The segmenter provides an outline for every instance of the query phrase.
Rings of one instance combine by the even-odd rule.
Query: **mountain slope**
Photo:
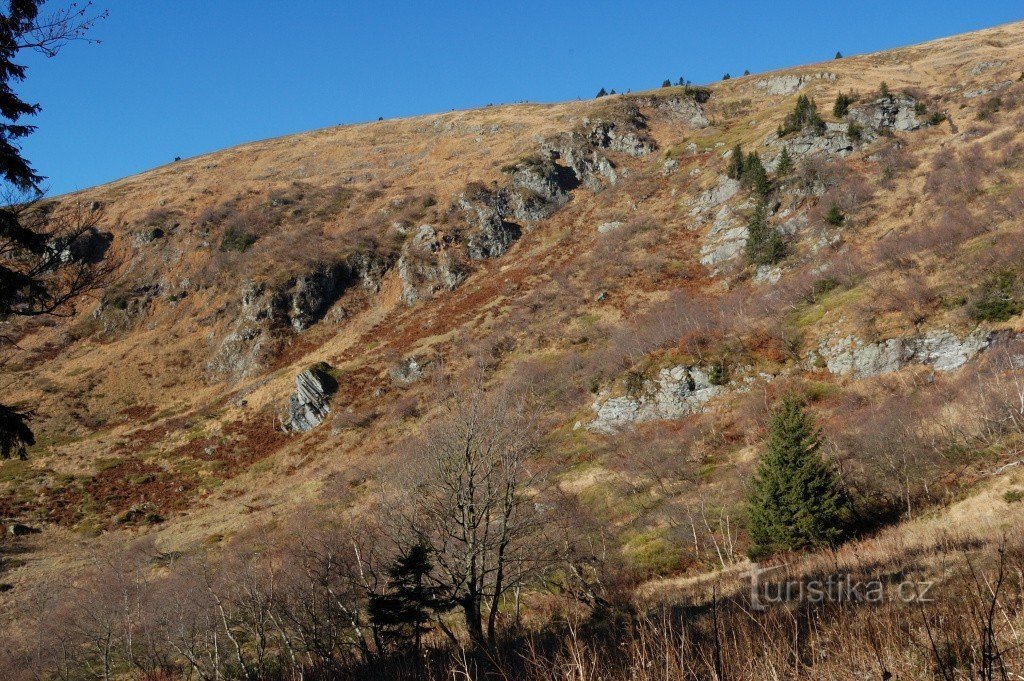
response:
[[[9,400],[34,405],[38,442],[27,461],[0,462],[0,516],[44,530],[19,542],[25,551],[1,579],[14,586],[0,598],[23,606],[33,591],[113,543],[144,537],[163,553],[190,552],[283,523],[302,508],[326,505],[357,518],[374,507],[374,487],[400,459],[401,443],[432,418],[437,374],[482,370],[491,382],[524,385],[539,397],[549,429],[544,458],[558,484],[612,531],[615,551],[643,577],[697,574],[719,562],[714,552],[724,533],[738,561],[744,537],[734,527],[771,398],[790,388],[810,394],[837,456],[859,486],[888,509],[947,500],[1010,458],[1018,439],[1014,428],[989,429],[980,404],[1012,410],[1011,372],[1016,369],[1024,205],[1024,22],[901,49],[716,83],[708,88],[676,87],[553,105],[521,104],[333,128],[247,145],[179,162],[56,200],[95,207],[122,263],[119,279],[68,319],[15,328],[20,348],[1,369]],[[766,220],[784,242],[784,258],[759,266],[746,258],[751,213],[760,201],[755,188],[725,175],[736,144],[759,154],[771,181]],[[296,377],[320,361],[337,384],[324,422],[303,433],[284,430]],[[921,442],[941,440],[947,458],[926,461],[915,448],[914,484],[899,481],[912,471],[876,446],[879,433],[898,438],[908,419]],[[822,119],[778,134],[803,95],[815,99]],[[839,93],[856,94],[846,115],[832,114]],[[792,171],[776,173],[783,147],[795,159]]]

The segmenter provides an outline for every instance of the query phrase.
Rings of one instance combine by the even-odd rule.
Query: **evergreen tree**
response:
[[[783,177],[789,174],[793,169],[795,164],[791,155],[787,147],[784,146],[780,155],[775,170],[777,176]]]
[[[816,103],[805,95],[800,95],[797,100],[794,111],[787,115],[778,131],[780,137],[795,132],[807,129],[817,134],[824,133],[826,126],[818,111]]]
[[[892,94],[887,82],[883,81],[880,85],[879,92],[879,96],[882,98],[891,98]]]
[[[686,85],[686,81],[684,77],[680,76],[677,83],[678,86],[684,86]]]
[[[604,97],[608,94],[604,88],[602,87],[598,92],[596,95],[596,98]]]
[[[725,73],[722,78],[722,80],[727,80],[731,79],[731,75],[729,73]]]
[[[842,53],[839,51],[837,51],[835,55],[835,59],[842,59],[843,57]]]
[[[750,73],[749,69],[745,69],[743,73],[743,76],[749,76],[750,74]]]
[[[849,111],[851,105],[854,101],[854,98],[850,95],[841,92],[836,99],[833,108],[833,115],[838,118],[842,118],[846,116]]]
[[[738,180],[742,179],[745,163],[745,157],[740,144],[736,144],[730,155],[726,173],[730,179]]]
[[[39,113],[39,105],[23,101],[12,87],[25,79],[26,67],[15,61],[23,50],[36,50],[52,58],[69,42],[81,39],[98,17],[88,17],[89,6],[78,7],[74,5],[43,18],[38,17],[43,0],[18,0],[4,4],[0,19],[0,180],[5,205],[0,208],[0,323],[14,317],[32,317],[57,314],[78,296],[97,287],[104,269],[96,265],[90,234],[96,219],[59,209],[52,213],[38,208],[43,178],[22,155],[19,143],[36,129],[24,123],[24,118]],[[0,458],[8,458],[15,452],[23,458],[26,447],[34,444],[34,438],[28,424],[31,412],[0,403]],[[67,257],[76,252],[90,257]],[[0,345],[7,340],[0,335]]]
[[[827,224],[838,227],[845,223],[845,216],[839,206],[833,203],[824,217],[824,220]]]
[[[426,544],[416,543],[398,557],[388,571],[389,577],[386,591],[382,594],[372,594],[369,604],[370,617],[386,642],[407,643],[412,640],[418,659],[420,654],[422,635],[430,630],[429,623],[433,613],[447,611],[451,606],[439,588],[429,584],[428,580],[433,568],[430,549]]]
[[[755,208],[748,225],[748,235],[746,245],[746,254],[749,261],[756,265],[768,265],[775,264],[785,256],[785,245],[778,230],[769,224],[767,217],[767,208],[763,200]]]
[[[780,551],[835,545],[843,536],[844,523],[849,511],[848,499],[835,468],[819,455],[820,435],[801,399],[791,394],[785,398],[770,420],[769,435],[748,499],[749,530],[752,543],[750,554],[755,559]]]
[[[757,194],[762,197],[766,196],[771,190],[771,185],[764,167],[757,152],[750,152],[746,158],[744,165],[742,176],[743,184]]]
[[[662,84],[663,89],[664,88],[671,87],[672,83],[669,79],[665,79]]]

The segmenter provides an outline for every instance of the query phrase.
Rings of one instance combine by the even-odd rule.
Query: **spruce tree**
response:
[[[772,265],[781,260],[785,254],[785,245],[779,232],[768,223],[766,204],[762,201],[756,205],[748,226],[748,235],[746,245],[746,255],[750,263],[757,265]]]
[[[788,147],[784,146],[777,162],[775,170],[776,174],[780,177],[787,175],[794,169],[794,162],[792,157],[788,150]]]
[[[672,83],[669,79],[665,79],[662,84],[663,89],[664,88],[671,87]]]
[[[412,640],[418,659],[420,654],[422,635],[430,630],[429,623],[433,613],[448,610],[451,606],[438,587],[430,585],[428,580],[433,568],[430,549],[426,544],[416,543],[398,557],[388,571],[389,578],[386,591],[381,594],[373,594],[370,599],[369,610],[372,621],[386,642],[406,643]]]
[[[748,499],[748,517],[751,542],[750,556],[756,559],[782,551],[834,545],[842,538],[849,509],[848,499],[835,468],[820,455],[820,433],[799,397],[789,394],[771,417],[768,438]]]
[[[59,209],[51,213],[38,207],[43,178],[22,154],[21,142],[36,129],[24,121],[41,110],[38,104],[26,102],[12,88],[26,78],[26,66],[18,61],[22,51],[34,50],[52,58],[69,42],[81,39],[99,16],[89,17],[89,4],[56,10],[49,16],[38,16],[44,0],[19,0],[6,3],[0,16],[0,187],[5,203],[0,211],[0,323],[18,317],[36,317],[63,313],[77,296],[97,288],[107,267],[96,264],[95,244],[90,237],[97,216],[84,216]],[[28,423],[33,412],[0,403],[0,458],[6,459],[16,452],[22,459],[35,440]],[[0,346],[8,341],[6,333],[0,336]],[[87,258],[67,256],[76,253],[88,254]]]
[[[742,176],[743,184],[761,197],[765,197],[771,190],[771,185],[764,167],[757,152],[750,152],[744,162],[744,166]]]
[[[596,98],[607,96],[607,92],[606,92],[605,88],[602,87],[598,92],[596,95]]]
[[[839,206],[833,203],[824,216],[824,221],[829,225],[838,227],[844,224],[845,220],[845,215],[839,207]]]
[[[745,163],[745,156],[740,144],[736,144],[730,155],[726,173],[730,179],[738,180],[742,179]]]
[[[833,113],[835,117],[842,118],[846,116],[849,111],[851,105],[854,101],[853,96],[841,92],[837,97],[833,107]]]

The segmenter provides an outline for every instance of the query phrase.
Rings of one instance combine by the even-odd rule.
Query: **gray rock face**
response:
[[[393,383],[404,386],[414,383],[422,378],[423,374],[423,366],[414,356],[401,361],[397,365],[390,368],[388,372],[389,376]]]
[[[378,292],[383,278],[393,265],[393,259],[365,252],[353,254],[340,261],[315,265],[310,270],[290,279],[281,286],[271,287],[262,282],[249,282],[242,288],[241,309],[233,330],[223,338],[214,356],[206,366],[210,371],[231,374],[237,377],[251,375],[280,345],[280,336],[289,329],[295,333],[301,333],[320,320],[347,290],[358,284],[369,293]]]
[[[315,369],[310,369],[302,372],[296,376],[296,388],[289,401],[288,417],[284,425],[285,430],[291,432],[306,432],[318,426],[330,412],[329,403],[330,396],[336,391],[337,387],[330,376]]]
[[[654,151],[656,147],[652,139],[630,130],[621,131],[614,122],[598,122],[592,129],[590,135],[591,142],[596,146],[606,148],[638,157],[646,155]]]
[[[823,340],[819,345],[818,354],[822,357],[829,372],[838,375],[850,375],[859,379],[896,371],[911,364],[922,364],[933,367],[936,371],[949,371],[961,367],[988,347],[994,337],[988,332],[979,330],[961,339],[946,330],[934,330],[917,337],[907,338],[894,338],[874,343],[867,343],[853,336],[848,336],[832,343]]]
[[[707,371],[701,367],[680,365],[660,370],[657,379],[645,381],[640,395],[609,398],[603,393],[591,406],[597,417],[585,427],[593,432],[614,433],[634,423],[665,419],[676,419],[702,410],[708,401],[723,391],[724,387],[711,385]]]
[[[408,306],[430,297],[440,290],[453,290],[466,279],[467,274],[458,260],[453,239],[448,235],[440,235],[431,225],[421,225],[411,240],[404,246],[398,262],[398,270],[402,285],[402,299]]]
[[[744,253],[748,232],[748,228],[744,221],[736,217],[730,206],[726,205],[719,210],[701,248],[700,255],[700,263],[717,271],[717,266],[725,262],[730,261]]]
[[[741,187],[739,180],[731,179],[723,175],[719,177],[717,184],[701,193],[691,204],[690,217],[697,217],[711,209],[716,207],[727,201],[738,193]]]
[[[545,150],[564,161],[573,172],[580,183],[591,191],[598,192],[602,190],[606,183],[612,185],[616,183],[618,177],[613,164],[605,156],[595,149],[589,140],[579,132],[564,133],[555,139],[545,144]]]
[[[907,94],[895,94],[880,98],[866,105],[852,109],[849,114],[849,118],[867,128],[874,130],[915,131],[926,124],[918,119],[917,110],[918,101]]]
[[[597,232],[600,234],[604,234],[612,232],[620,229],[624,224],[620,221],[612,221],[600,224],[597,228]]]
[[[818,134],[812,131],[806,131],[780,139],[776,132],[765,139],[765,146],[778,146],[781,154],[781,148],[787,148],[790,154],[797,157],[818,154],[826,154],[842,157],[854,152],[855,142],[847,133],[847,125],[828,122],[824,133]],[[862,141],[869,141],[876,136],[871,130],[862,132]],[[777,156],[768,166],[773,169],[778,160]]]
[[[769,95],[788,95],[796,92],[815,80],[824,80],[832,82],[837,79],[836,74],[829,72],[821,72],[809,74],[785,74],[766,77],[754,82],[754,87]]]
[[[641,98],[638,103],[660,110],[666,111],[671,117],[682,121],[690,127],[699,128],[706,128],[710,123],[701,104],[694,97],[682,96],[663,98]]]

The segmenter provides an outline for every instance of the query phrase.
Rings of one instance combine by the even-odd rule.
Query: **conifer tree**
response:
[[[605,88],[602,87],[595,96],[598,98],[606,96],[607,96],[608,93],[606,92]]]
[[[842,59],[843,57],[842,53],[839,51],[837,51],[835,55],[835,59]]]
[[[843,118],[849,111],[849,109],[854,100],[853,96],[845,93],[840,93],[837,97],[833,107],[833,113],[836,118]]]
[[[776,174],[780,177],[787,175],[794,169],[794,161],[787,147],[784,146],[777,162],[775,170]]]
[[[745,163],[745,156],[740,144],[736,144],[732,150],[726,172],[727,176],[731,179],[738,180],[742,179]]]
[[[669,79],[665,79],[662,84],[663,89],[664,88],[671,87],[672,83]]]
[[[839,207],[839,206],[833,203],[824,217],[824,221],[828,224],[837,227],[843,225],[845,221],[845,216],[843,212]]]
[[[835,545],[843,536],[844,524],[849,511],[848,499],[835,468],[819,454],[820,434],[799,396],[788,395],[771,417],[768,439],[748,499],[749,530],[752,543],[750,554],[756,559],[781,551]]]
[[[768,223],[766,205],[763,200],[756,205],[749,222],[746,246],[746,254],[750,263],[757,265],[768,265],[775,264],[785,256],[785,245],[779,232]]]
[[[37,51],[49,57],[55,56],[69,42],[82,39],[95,21],[106,15],[89,16],[91,2],[81,6],[72,4],[47,16],[39,16],[43,0],[19,0],[4,4],[0,10],[0,194],[4,198],[0,207],[0,323],[19,317],[36,317],[66,313],[75,298],[98,287],[109,267],[98,264],[97,246],[91,236],[98,214],[89,214],[75,208],[59,207],[53,210],[41,210],[38,204],[43,178],[22,154],[21,142],[36,129],[24,119],[40,112],[40,105],[24,101],[13,88],[26,78],[26,66],[19,61],[25,51]],[[33,411],[0,403],[0,458],[6,459],[16,452],[23,459],[35,440],[28,423]],[[6,333],[0,335],[0,347],[10,340]]]
[[[771,185],[764,167],[757,152],[750,152],[746,158],[742,174],[743,184],[761,197],[765,197],[771,190]]]
[[[421,649],[422,635],[430,630],[429,623],[433,613],[448,610],[451,606],[438,587],[430,585],[428,581],[433,568],[429,546],[418,542],[397,558],[388,571],[389,577],[386,591],[382,594],[372,594],[368,608],[371,618],[385,642],[413,642],[418,659]]]

